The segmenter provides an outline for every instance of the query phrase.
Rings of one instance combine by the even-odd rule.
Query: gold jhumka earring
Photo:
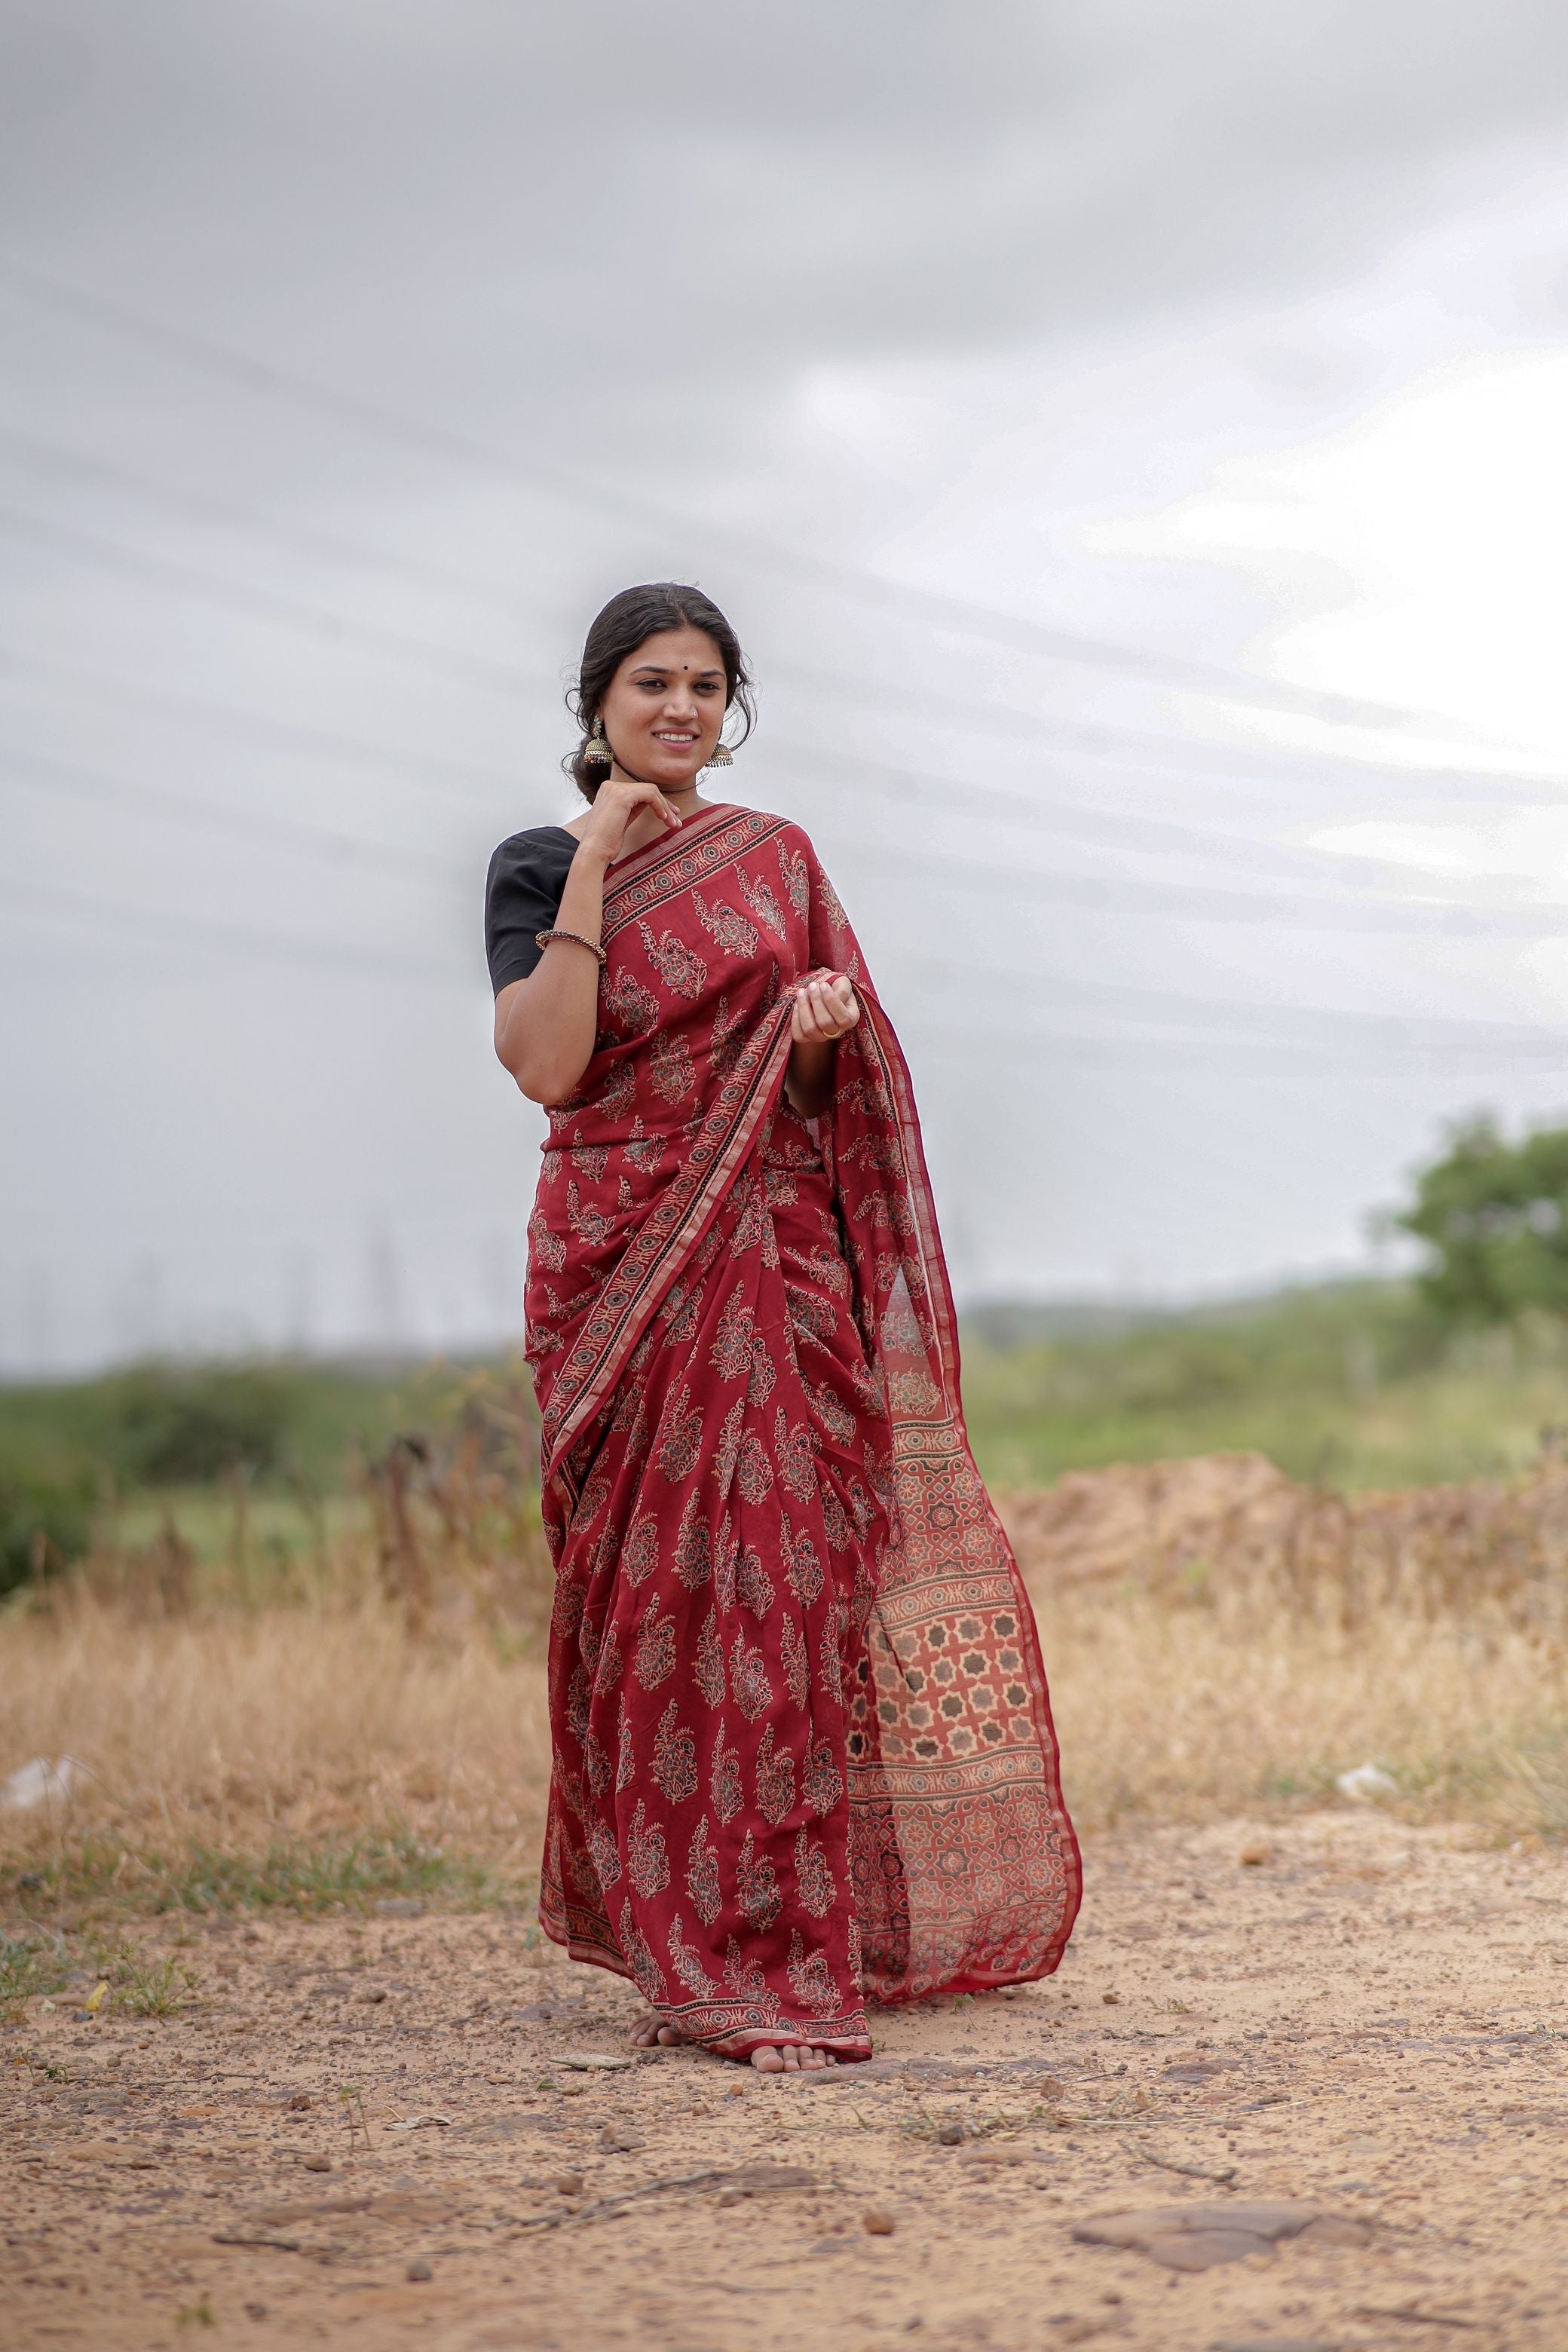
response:
[[[597,764],[612,764],[613,753],[605,736],[602,714],[595,717],[591,736],[583,755],[586,762]]]
[[[730,766],[733,764],[733,754],[728,746],[721,740],[716,744],[713,751],[704,764],[710,768]]]

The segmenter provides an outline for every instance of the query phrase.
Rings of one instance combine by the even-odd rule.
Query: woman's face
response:
[[[617,764],[631,775],[671,793],[689,790],[715,747],[727,707],[727,681],[721,656],[712,638],[699,629],[685,627],[650,635],[619,667],[604,697],[601,712],[608,742]]]

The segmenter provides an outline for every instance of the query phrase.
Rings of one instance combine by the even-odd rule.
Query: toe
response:
[[[782,2071],[784,2062],[777,2049],[771,2045],[763,2045],[754,2050],[751,2054],[751,2063],[756,2070],[765,2072]]]
[[[648,2017],[638,2021],[631,2030],[630,2040],[634,2047],[646,2048],[672,2045],[680,2042],[683,2038],[679,2030],[656,2017]]]

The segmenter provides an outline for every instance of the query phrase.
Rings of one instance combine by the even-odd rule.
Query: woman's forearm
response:
[[[803,1118],[815,1118],[825,1113],[832,1098],[837,1052],[837,1042],[796,1042],[791,1050],[784,1088],[794,1108]]]
[[[572,1095],[595,1049],[600,966],[595,956],[571,939],[548,943],[533,972],[502,991],[497,1003],[495,1045],[498,1057],[527,1097],[548,1108]],[[602,925],[605,859],[584,843],[574,856],[552,929],[575,933],[597,946]]]

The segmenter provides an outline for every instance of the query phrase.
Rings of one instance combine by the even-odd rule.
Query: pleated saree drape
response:
[[[553,1109],[530,1235],[529,1348],[544,1425],[543,1513],[557,1573],[549,1664],[554,1758],[541,1910],[546,1930],[578,1956],[632,1977],[656,2011],[689,2038],[737,2057],[763,2042],[806,2039],[850,2058],[870,2053],[864,2004],[1026,1980],[1056,1967],[1076,1912],[1080,1881],[1034,1624],[1016,1565],[971,1458],[960,1409],[954,1324],[907,1070],[839,903],[801,830],[774,816],[721,808],[613,866],[606,889],[597,1046],[574,1097]],[[864,1007],[861,1025],[839,1044],[831,1110],[807,1126],[784,1096],[794,984],[824,967],[850,974]]]

